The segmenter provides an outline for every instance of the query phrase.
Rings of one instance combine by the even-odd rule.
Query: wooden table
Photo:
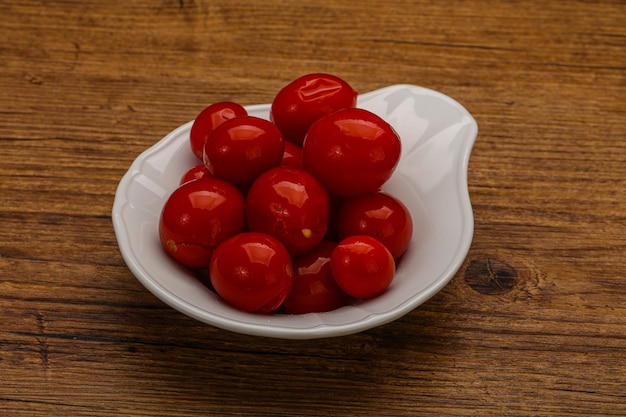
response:
[[[622,1],[371,1],[159,1],[3,1],[0,29],[0,163],[0,416],[433,416],[557,416],[626,416],[626,3]],[[469,164],[469,184],[475,219],[474,241],[463,266],[443,291],[417,309],[393,323],[351,336],[307,341],[267,339],[236,334],[202,324],[162,304],[135,279],[123,261],[112,228],[111,209],[118,182],[138,154],[212,102],[231,99],[245,105],[270,102],[279,88],[303,73],[326,71],[347,79],[360,93],[401,82],[429,87],[457,99],[476,117],[480,131]]]

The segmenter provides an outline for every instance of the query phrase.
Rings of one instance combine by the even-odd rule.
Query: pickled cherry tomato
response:
[[[322,117],[312,124],[306,136],[303,147],[303,167],[314,175],[324,186],[330,194],[341,196],[353,196],[378,190],[391,176],[399,161],[401,150],[400,138],[392,126],[372,112],[358,108],[347,108]]]
[[[312,73],[298,78],[281,89],[274,99],[271,105],[271,119],[283,133],[286,140],[301,146],[307,131],[311,124],[322,116],[340,109],[356,106],[357,93],[346,81],[334,75],[319,73]]]
[[[294,142],[285,141],[284,146],[284,152],[283,157],[280,164],[282,166],[290,166],[298,168],[302,168],[302,151],[301,147],[293,143]]]
[[[269,121],[253,116],[242,116],[225,121],[216,128],[207,139],[204,146],[204,162],[211,174],[217,178],[230,182],[238,186],[246,186],[253,182],[255,178],[268,169],[279,165],[283,157],[284,151],[284,142],[282,134],[274,124]]]
[[[199,164],[201,165],[196,165],[187,170],[183,175],[180,180],[179,184],[181,185],[189,181],[199,179],[206,177],[212,177],[208,170],[204,164]]]
[[[339,240],[352,235],[368,235],[381,241],[389,250],[396,261],[406,251],[413,233],[413,224],[410,212],[400,200],[385,192],[376,192],[344,199],[338,211],[337,218],[337,229]]]
[[[280,309],[286,313],[301,314],[313,312],[324,312],[334,310],[350,303],[351,298],[339,288],[332,275],[330,265],[330,259],[333,249],[337,246],[336,242],[326,240],[312,250],[302,255],[293,258],[294,277],[292,290]]]
[[[248,115],[246,109],[239,104],[232,102],[225,101],[211,104],[207,107],[197,116],[192,125],[190,132],[190,143],[193,154],[200,160],[203,161],[203,149],[207,138],[215,128],[225,121],[236,117]]]
[[[293,269],[290,257],[286,249],[279,241],[272,237],[261,233],[245,232],[234,236],[220,244],[214,252],[210,262],[209,276],[213,287],[220,297],[233,306],[245,312],[268,313],[278,308],[285,300],[292,288],[293,276]]]
[[[238,189],[230,184],[213,178],[205,178],[187,182],[177,188],[168,198],[161,212],[159,223],[159,237],[165,252],[181,264],[193,268],[204,268],[208,266],[213,251],[217,245],[226,239],[244,230],[245,224],[244,197]]]
[[[395,274],[395,262],[389,250],[379,241],[369,236],[361,235],[355,235],[342,240],[333,251],[331,255],[331,271],[336,282],[343,291],[356,298],[369,299],[381,294],[389,287]]]
[[[267,171],[258,177],[250,187],[246,197],[246,214],[249,230],[268,234],[276,238],[284,244],[291,255],[298,255],[314,248],[324,239],[328,226],[330,203],[328,195],[323,187],[312,175],[305,171],[297,168],[282,166]]]

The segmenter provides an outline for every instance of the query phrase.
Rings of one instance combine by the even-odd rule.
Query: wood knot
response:
[[[506,293],[512,290],[517,284],[519,279],[517,270],[502,260],[487,257],[473,260],[469,263],[465,271],[465,281],[471,288],[480,293],[490,295],[498,295]]]

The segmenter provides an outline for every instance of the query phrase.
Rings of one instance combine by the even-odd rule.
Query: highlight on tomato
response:
[[[181,185],[187,182],[194,180],[212,176],[204,164],[200,164],[194,166],[190,168],[182,175],[178,185]]]

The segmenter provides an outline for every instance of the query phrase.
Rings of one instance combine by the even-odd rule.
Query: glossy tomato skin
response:
[[[274,99],[271,106],[270,118],[281,130],[286,140],[297,144],[301,146],[307,131],[311,124],[322,116],[344,108],[356,107],[357,93],[345,80],[333,75],[321,73],[311,73],[298,78],[281,89]]]
[[[282,166],[290,166],[298,168],[302,168],[302,148],[292,142],[285,141],[284,146],[284,152],[283,157],[280,164]]]
[[[159,223],[159,233],[160,241],[166,253],[183,265],[193,268],[204,268],[208,267],[211,255],[216,246],[226,239],[244,230],[245,224],[244,196],[237,188],[225,182],[212,178],[204,178],[184,183],[178,187],[168,198],[161,212]]]
[[[312,175],[305,171],[297,168],[282,166],[267,171],[257,178],[248,191],[246,198],[246,217],[249,230],[268,234],[276,238],[286,246],[291,255],[299,255],[315,247],[324,239],[328,226],[330,207],[329,197],[326,191]]]
[[[279,241],[272,237],[261,233],[245,232],[234,236],[220,244],[214,252],[210,262],[209,275],[212,286],[222,299],[234,307],[246,312],[263,313],[268,313],[277,309],[284,301],[291,290],[293,281],[293,269],[290,257],[286,249]]]
[[[309,129],[303,147],[303,167],[317,178],[331,194],[339,196],[353,196],[378,190],[391,176],[399,161],[401,150],[400,138],[391,125],[372,112],[357,107],[338,111],[317,120]]]
[[[369,236],[361,235],[355,235],[342,240],[333,251],[331,255],[331,269],[334,279],[342,290],[353,297],[361,299],[370,299],[383,293],[390,285],[395,274],[395,262],[389,250],[379,241]]]
[[[265,171],[280,164],[284,153],[284,140],[282,134],[274,124],[267,120],[252,116],[244,116],[228,120],[219,125],[206,140],[204,147],[204,162],[211,174],[216,177],[227,181],[239,186],[246,186],[252,183],[256,177]]]
[[[337,230],[339,240],[354,235],[368,235],[381,241],[389,250],[396,261],[407,250],[413,233],[413,223],[411,215],[406,206],[398,199],[388,193],[380,191],[344,199],[338,211],[337,218]]]
[[[200,160],[203,161],[203,148],[207,138],[215,128],[225,121],[233,118],[247,115],[247,111],[244,107],[237,103],[226,101],[211,104],[207,107],[197,116],[192,125],[190,132],[190,143],[193,154]]]
[[[179,182],[179,186],[189,181],[203,178],[212,176],[204,164],[200,164],[192,167],[185,172]]]
[[[330,258],[333,250],[337,246],[336,242],[325,240],[315,248],[305,254],[292,258],[294,270],[294,278],[292,290],[280,309],[286,313],[300,314],[331,311],[349,304],[353,299],[340,289],[333,278],[330,266]]]

